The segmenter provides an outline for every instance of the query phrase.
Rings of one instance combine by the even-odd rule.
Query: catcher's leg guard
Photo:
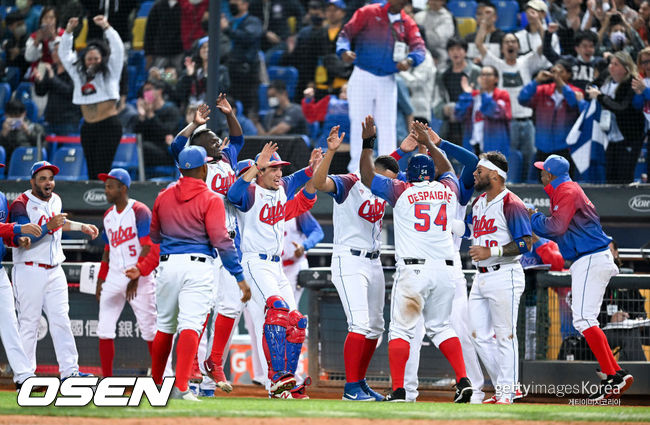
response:
[[[297,309],[290,312],[288,317],[289,325],[287,329],[286,360],[286,370],[295,375],[302,346],[304,342],[306,334],[307,318],[301,314]]]
[[[286,339],[287,328],[289,323],[288,319],[289,313],[289,306],[283,298],[278,296],[272,296],[267,299],[265,309],[265,321],[263,329],[263,343],[264,351],[268,366],[268,375],[272,382],[272,386],[285,375],[287,375],[285,367]],[[275,390],[271,389],[272,393]]]

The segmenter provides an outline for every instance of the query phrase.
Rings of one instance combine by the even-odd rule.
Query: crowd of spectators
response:
[[[14,7],[4,7],[0,76],[13,90],[5,94],[0,138],[8,159],[17,146],[34,146],[37,133],[94,137],[92,146],[81,140],[86,151],[102,143],[101,129],[119,122],[123,131],[109,130],[113,136],[134,132],[142,135],[145,166],[174,168],[168,145],[199,103],[207,101],[207,75],[218,71],[217,91],[228,93],[246,135],[309,135],[313,146],[322,146],[330,127],[337,124],[348,130],[345,142],[354,149],[361,141],[351,139],[349,98],[375,95],[356,88],[348,92],[348,82],[359,59],[354,53],[359,46],[351,36],[355,13],[370,2],[337,0],[223,0],[221,16],[209,17],[208,0],[157,0],[146,10],[146,28],[137,46],[134,21],[144,6],[141,1],[45,1],[17,0]],[[650,0],[506,0],[477,2],[474,15],[460,14],[453,0],[389,0],[390,21],[417,25],[426,54],[396,66],[395,148],[413,120],[426,122],[446,139],[479,152],[498,149],[515,164],[508,178],[514,182],[538,181],[531,164],[555,153],[569,159],[574,179],[598,183],[628,183],[647,180],[648,148],[644,149],[650,121]],[[269,79],[271,67],[291,67],[298,71],[294,82]],[[109,84],[104,93],[88,104],[98,72]],[[500,20],[504,5],[521,10],[514,23]],[[73,36],[78,62],[66,63],[68,43],[68,33]],[[221,31],[218,44],[207,39],[209,21],[217,23]],[[209,69],[208,51],[218,47],[220,60],[218,70]],[[126,72],[134,58],[143,58],[139,73]],[[336,49],[341,37],[352,41],[347,52]],[[123,48],[111,45],[111,30],[121,37]],[[99,54],[97,70],[85,57]],[[115,109],[101,109],[104,101],[116,102]],[[115,153],[112,147],[103,156],[104,162]],[[112,80],[119,81],[119,93],[111,88]],[[89,159],[89,172],[100,165]],[[218,123],[219,130],[226,135],[226,123]],[[70,18],[78,18],[79,25],[69,26]],[[123,67],[112,64],[118,56]],[[93,116],[92,104],[101,108]]]

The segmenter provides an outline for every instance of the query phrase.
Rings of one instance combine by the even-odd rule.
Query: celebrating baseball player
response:
[[[157,320],[157,330],[152,349],[152,375],[156,383],[161,383],[164,369],[172,346],[173,337],[176,331],[180,332],[177,345],[176,380],[170,397],[194,401],[199,401],[188,389],[188,381],[197,350],[198,342],[212,304],[214,285],[214,258],[216,249],[225,267],[236,279],[241,288],[247,288],[234,244],[227,231],[224,205],[220,197],[209,190],[205,182],[208,170],[206,164],[213,159],[207,156],[204,148],[200,146],[190,146],[183,149],[178,157],[179,167],[183,176],[177,182],[161,192],[154,203],[150,232],[151,242],[160,243],[161,256],[156,290]]]
[[[307,398],[304,385],[296,385],[295,373],[306,332],[307,319],[298,311],[291,285],[283,271],[280,257],[284,244],[285,221],[302,214],[313,206],[316,199],[315,188],[310,183],[294,197],[294,193],[310,178],[320,159],[318,150],[314,150],[309,167],[286,177],[282,177],[282,166],[290,163],[281,160],[276,151],[278,146],[271,142],[266,144],[254,163],[233,185],[227,195],[229,201],[239,210],[237,216],[242,239],[241,246],[244,273],[248,281],[252,282],[252,304],[251,309],[258,338],[258,349],[266,354],[269,382],[267,386],[271,398]]]
[[[226,147],[223,140],[205,126],[209,119],[210,109],[206,104],[200,105],[195,114],[193,121],[178,134],[171,146],[172,152],[178,162],[178,153],[188,144],[202,146],[213,160],[207,164],[208,170],[206,181],[209,189],[215,193],[224,201],[226,217],[226,227],[230,237],[238,248],[240,239],[237,229],[236,211],[226,198],[226,194],[236,179],[237,157],[244,144],[242,129],[228,100],[223,92],[217,99],[217,108],[225,115],[229,130],[229,142]],[[217,387],[226,392],[232,391],[232,387],[226,378],[223,369],[224,353],[230,340],[233,328],[243,309],[243,304],[251,298],[249,287],[240,287],[235,279],[226,269],[217,256],[215,260],[215,285],[219,290],[214,292],[217,297],[214,308],[218,314],[213,314],[210,333],[212,340],[208,345],[208,357],[199,362],[208,376],[215,382]],[[202,339],[208,339],[208,335],[204,332]]]
[[[467,217],[468,231],[465,236],[471,235],[473,244],[468,251],[478,271],[475,276],[469,298],[470,329],[475,347],[495,386],[496,394],[483,403],[511,404],[516,394],[518,379],[518,348],[516,326],[519,302],[525,286],[524,273],[519,260],[521,254],[530,251],[532,233],[524,204],[517,196],[506,188],[505,183],[507,177],[508,163],[502,153],[490,152],[482,155],[474,173],[474,185],[477,191],[485,191],[472,203],[472,211]]]
[[[404,375],[414,331],[420,317],[424,316],[425,329],[429,337],[445,356],[455,370],[457,386],[454,401],[458,403],[468,403],[472,394],[472,385],[467,377],[460,342],[449,322],[455,290],[452,229],[452,224],[448,217],[455,217],[458,199],[458,181],[448,160],[431,141],[424,124],[415,121],[413,126],[418,142],[426,147],[432,157],[418,153],[410,159],[406,174],[407,182],[376,174],[372,159],[375,136],[364,138],[360,166],[362,183],[376,195],[386,200],[393,208],[397,269],[392,298],[389,351],[389,359],[393,391],[386,397],[387,401],[398,402],[407,400],[404,386]],[[375,125],[370,115],[364,123],[364,134],[368,134],[365,130]],[[439,180],[433,180],[437,169],[440,175]]]
[[[333,208],[334,242],[331,266],[332,280],[341,299],[348,325],[348,332],[343,349],[346,377],[346,382],[342,399],[352,401],[379,401],[385,398],[370,388],[366,380],[366,373],[380,337],[385,329],[383,315],[385,296],[385,281],[380,256],[382,222],[386,202],[376,196],[362,184],[359,172],[341,175],[327,175],[333,158],[345,135],[339,135],[339,126],[335,126],[330,131],[327,141],[328,149],[313,178],[316,188],[331,195],[335,201]],[[380,156],[374,162],[378,174],[394,179],[399,171],[397,161],[389,156]],[[375,136],[375,127],[364,127],[364,138]]]
[[[34,375],[30,362],[24,351],[18,330],[18,323],[16,317],[14,299],[11,284],[4,269],[0,262],[0,323],[0,339],[6,353],[9,364],[13,373],[13,379],[18,391],[26,379]],[[41,236],[42,230],[37,224],[29,223],[23,225],[6,222],[9,216],[6,198],[4,193],[0,192],[0,236],[9,247],[14,245],[13,241],[15,237],[19,245],[26,249],[30,248],[31,240],[25,234],[30,234],[36,237]],[[0,244],[0,261],[4,258],[5,246]],[[4,168],[5,164],[0,164],[0,168]]]
[[[150,354],[155,331],[156,316],[155,281],[152,272],[158,266],[160,249],[149,238],[151,211],[147,206],[140,202],[129,198],[130,177],[126,169],[116,168],[107,173],[98,174],[98,178],[105,182],[105,192],[107,201],[113,205],[104,213],[102,237],[106,241],[97,283],[96,296],[99,302],[99,317],[97,331],[103,377],[112,376],[115,351],[116,324],[127,300],[130,304],[137,320],[143,338],[147,343]]]
[[[600,387],[590,398],[597,401],[602,399],[619,398],[634,382],[633,376],[619,366],[612,352],[605,335],[599,326],[598,317],[604,294],[610,278],[619,273],[609,249],[609,244],[612,240],[603,231],[593,203],[589,200],[578,183],[572,181],[569,176],[569,162],[564,158],[557,155],[551,155],[543,162],[534,162],[535,167],[541,170],[541,177],[545,192],[550,196],[551,216],[547,217],[542,213],[529,209],[533,231],[540,236],[553,240],[557,243],[564,258],[573,262],[570,268],[571,280],[573,326],[584,336],[604,375]]]
[[[36,350],[39,322],[43,311],[47,317],[59,367],[60,376],[65,379],[70,376],[86,376],[79,371],[77,350],[69,318],[68,287],[65,275],[61,265],[65,259],[61,244],[62,231],[81,231],[95,239],[99,233],[95,226],[66,219],[67,214],[62,212],[62,203],[60,197],[54,193],[55,183],[54,176],[59,172],[59,168],[46,161],[40,161],[33,164],[31,171],[31,188],[20,195],[10,206],[10,221],[22,224],[34,223],[41,227],[42,232],[40,236],[29,235],[31,242],[31,250],[21,246],[13,248],[13,261],[12,278],[22,344],[30,363],[30,372],[34,373],[36,366]]]

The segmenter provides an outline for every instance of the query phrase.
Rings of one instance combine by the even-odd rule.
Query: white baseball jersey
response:
[[[306,236],[298,227],[296,218],[292,218],[292,219],[285,221],[284,234],[284,243],[282,255],[282,260],[295,259],[294,254],[296,248],[293,244],[294,241],[297,245],[302,245],[307,238]]]
[[[142,248],[140,239],[148,236],[151,217],[151,212],[147,206],[140,202],[130,198],[124,211],[118,212],[115,206],[108,209],[104,215],[102,237],[109,246],[109,270],[123,271],[132,266],[136,265]]]
[[[476,198],[472,205],[472,211],[466,220],[469,226],[470,235],[473,241],[473,245],[479,245],[485,247],[503,246],[516,240],[520,248],[525,248],[526,244],[521,238],[532,235],[530,222],[526,208],[518,196],[507,189],[505,189],[488,203],[485,193]],[[498,264],[518,263],[520,255],[505,257],[491,257],[473,264],[479,267],[483,267]]]
[[[224,202],[226,219],[226,227],[229,232],[235,231],[237,226],[236,215],[236,209],[227,200],[226,196],[228,191],[236,179],[236,174],[228,161],[221,160],[214,163],[209,163],[206,182],[210,190],[218,194]]]
[[[37,224],[41,226],[47,223],[53,217],[61,213],[62,209],[62,203],[60,197],[54,193],[48,201],[43,201],[32,194],[31,190],[27,190],[18,197],[12,204],[10,208],[11,222],[17,222],[21,224],[32,223]],[[13,259],[14,263],[34,262],[35,263],[51,265],[59,265],[65,261],[65,256],[63,252],[61,244],[62,231],[59,227],[58,229],[46,232],[38,241],[33,242],[29,250],[21,248],[13,248]]]
[[[458,185],[458,179],[451,173],[444,173],[438,181],[426,181],[410,183],[377,175],[372,181],[372,192],[388,201],[393,207],[396,259],[412,258],[425,259],[445,259],[454,260],[454,249],[451,230],[451,220],[447,219],[456,216]]]
[[[333,207],[334,244],[367,251],[376,251],[381,249],[381,231],[386,202],[374,195],[371,190],[362,184],[358,172],[349,174],[329,176],[336,185],[336,193],[329,193],[335,200]]]

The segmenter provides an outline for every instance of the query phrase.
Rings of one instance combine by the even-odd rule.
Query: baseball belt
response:
[[[366,252],[364,256],[365,258],[374,259],[378,258],[380,255],[380,251],[376,251],[372,252]],[[350,249],[350,253],[355,256],[362,256],[362,250]]]
[[[406,258],[403,260],[405,265],[421,265],[426,263],[426,259],[410,258]],[[444,260],[446,265],[449,266],[453,266],[454,264],[453,260]]]
[[[204,263],[208,260],[207,259],[206,257],[193,256],[190,256],[190,261],[195,261]],[[169,254],[165,254],[160,256],[160,262],[165,262],[169,260]]]
[[[477,268],[480,273],[484,273],[494,271],[496,271],[500,269],[500,264],[497,264],[497,265],[482,267],[477,267]]]

